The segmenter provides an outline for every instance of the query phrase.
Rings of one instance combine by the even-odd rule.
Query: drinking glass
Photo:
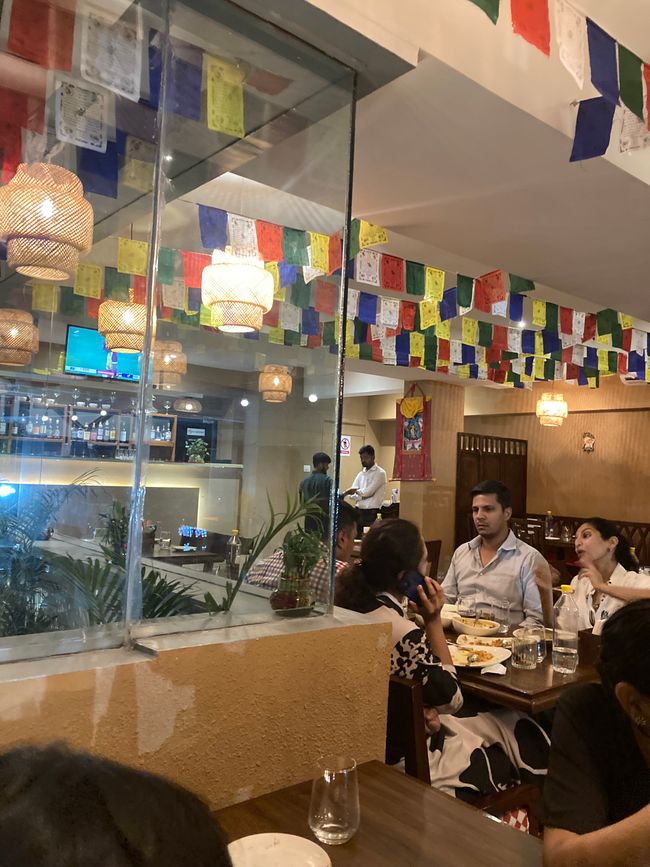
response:
[[[494,608],[493,604],[489,601],[482,601],[476,603],[476,615],[477,619],[494,620]]]
[[[530,670],[535,669],[537,664],[537,637],[531,629],[527,628],[516,630],[516,634],[513,636],[512,653],[512,668]]]
[[[161,550],[168,550],[171,548],[172,534],[170,530],[161,529],[160,534],[160,546]]]
[[[357,832],[360,821],[360,813],[356,761],[348,757],[340,756],[321,763],[319,776],[313,781],[311,800],[308,819],[310,828],[320,842],[330,845],[339,845],[348,841]]]
[[[511,623],[511,602],[506,599],[494,599],[492,604],[493,612],[493,618],[499,625],[499,634],[505,634],[509,631]]]
[[[476,599],[474,595],[457,596],[457,612],[461,617],[469,619],[476,619]]]
[[[545,628],[542,626],[532,626],[528,631],[535,636],[537,647],[537,662],[540,663],[546,658],[546,643]]]

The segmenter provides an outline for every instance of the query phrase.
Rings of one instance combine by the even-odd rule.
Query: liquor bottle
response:
[[[100,420],[97,427],[97,441],[99,442],[103,442],[104,440],[104,426],[101,420]]]
[[[83,440],[85,443],[90,442],[91,437],[90,430],[87,424],[85,426],[84,424],[83,436]]]
[[[111,418],[109,425],[109,442],[115,442],[117,437],[116,426],[115,418]]]
[[[7,432],[7,421],[6,417],[2,416],[0,419],[0,436],[6,436]]]
[[[15,417],[12,422],[11,428],[11,432],[12,436],[14,436],[18,435],[19,425],[18,426],[18,421]]]
[[[18,432],[21,436],[25,434],[26,422],[25,415],[21,411],[21,413],[18,425]]]
[[[41,420],[37,414],[34,419],[32,426],[32,431],[31,435],[35,437],[39,437],[41,432]],[[24,430],[25,436],[27,429],[27,424]]]
[[[127,443],[128,439],[127,422],[123,419],[120,424],[120,428],[119,443]]]
[[[168,422],[167,425],[165,433],[165,441],[170,442],[172,438],[171,422]]]
[[[33,435],[33,431],[34,425],[31,417],[29,417],[26,423],[26,426],[25,431],[27,436],[31,436]]]
[[[46,437],[50,439],[54,438],[54,425],[52,420],[51,417],[48,421],[46,429]]]
[[[90,441],[92,442],[96,442],[97,440],[97,430],[94,423],[91,424],[90,433]]]
[[[54,431],[54,437],[58,439],[60,439],[62,434],[61,429],[61,420],[57,417],[55,424]]]

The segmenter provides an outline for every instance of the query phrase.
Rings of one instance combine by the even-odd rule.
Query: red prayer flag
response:
[[[404,260],[398,257],[382,254],[381,263],[381,284],[382,288],[398,292],[404,292]]]
[[[508,328],[505,326],[493,325],[492,346],[497,347],[501,349],[507,349],[508,341]]]
[[[181,251],[184,267],[184,282],[186,287],[200,288],[202,284],[202,270],[211,263],[211,256],[207,254],[203,254],[186,251]]]
[[[86,310],[88,318],[94,319],[98,318],[99,307],[103,300],[103,289],[102,294],[99,299],[90,298],[86,298]]]
[[[270,327],[275,328],[279,326],[280,304],[279,300],[275,300],[271,308],[263,317],[263,324]]]
[[[489,364],[502,361],[502,352],[501,348],[493,345],[486,348],[486,363]]]
[[[335,284],[322,280],[317,280],[314,301],[314,307],[320,313],[330,315],[334,315],[336,310],[337,288]]]
[[[417,356],[410,356],[409,365],[411,367],[419,367],[420,365],[421,359],[419,355]]]
[[[578,365],[571,363],[567,363],[566,372],[566,380],[574,380],[578,379],[580,372],[580,368]]]
[[[146,277],[138,275],[132,275],[133,303],[142,304],[146,304]]]
[[[372,349],[372,361],[383,363],[383,355],[380,341],[371,341]]]
[[[159,306],[157,309],[157,318],[162,321],[172,321],[172,308],[163,306]]]
[[[75,22],[75,0],[65,0],[66,9],[49,0],[13,0],[11,10],[7,47],[9,52],[32,62],[44,68],[71,71]]]
[[[567,335],[573,335],[573,309],[561,306],[560,309],[560,333]]]
[[[573,347],[567,347],[562,350],[562,363],[572,363],[573,353]]]
[[[515,33],[522,36],[525,40],[536,47],[546,55],[550,57],[550,28],[548,0],[511,0],[511,6],[512,28]]]
[[[438,339],[438,360],[443,360],[450,361],[450,341],[445,339]]]
[[[480,278],[474,281],[474,294],[473,305],[476,310],[487,313],[491,313],[491,305],[488,296],[487,288],[485,284],[481,282]]]
[[[307,340],[307,348],[317,348],[322,346],[322,322],[319,327],[319,333],[315,335],[308,335]]]
[[[441,374],[448,375],[449,373],[449,366],[447,365],[438,365],[436,369],[436,372]]]
[[[503,384],[506,378],[506,371],[501,369],[494,369],[490,368],[488,371],[488,379],[496,383]]]
[[[596,314],[586,314],[582,341],[586,342],[595,338],[596,334],[597,319]]]
[[[481,302],[490,305],[502,301],[506,299],[505,274],[502,270],[498,269],[476,279],[475,284],[475,293],[480,285],[481,297]],[[488,307],[486,312],[489,312],[490,307]]]
[[[622,348],[627,352],[631,352],[632,328],[628,328],[623,330],[623,341],[622,339],[623,346]]]
[[[402,302],[400,305],[400,311],[402,326],[403,330],[411,331],[414,329],[416,309],[416,304],[411,302]]]
[[[283,261],[284,257],[282,242],[282,226],[257,219],[256,224],[256,230],[258,249],[261,258],[266,262],[279,262]]]
[[[12,125],[0,125],[0,158],[1,172],[0,179],[2,183],[6,184],[12,179],[16,172],[18,166],[22,160],[22,136],[20,127]]]
[[[330,236],[329,240],[328,257],[329,266],[328,267],[328,274],[331,274],[338,269],[342,267],[342,242],[339,233]]]
[[[628,358],[627,354],[623,353],[618,353],[618,363],[617,368],[619,374],[626,374],[628,371]]]

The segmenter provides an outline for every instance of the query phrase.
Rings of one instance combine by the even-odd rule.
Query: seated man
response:
[[[473,489],[472,513],[478,536],[457,548],[442,586],[448,602],[454,603],[458,597],[474,597],[477,606],[488,605],[495,599],[504,599],[511,602],[511,624],[534,625],[541,624],[550,618],[552,607],[550,569],[540,552],[516,537],[507,525],[512,513],[509,490],[500,481],[483,481]]]
[[[336,557],[335,568],[337,576],[348,563],[352,553],[359,518],[358,510],[342,500],[339,505],[338,524],[335,555]],[[284,567],[282,550],[278,550],[263,560],[257,561],[248,574],[247,579],[248,583],[271,590],[276,589]],[[327,554],[325,549],[323,559],[319,561],[311,575],[311,588],[315,600],[321,602],[327,602],[330,572]]]

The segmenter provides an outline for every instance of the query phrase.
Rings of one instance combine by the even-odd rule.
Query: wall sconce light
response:
[[[292,378],[286,366],[279,365],[267,364],[259,375],[258,388],[265,402],[272,403],[278,403],[285,402],[288,395],[290,395],[292,390]]]
[[[201,412],[202,408],[201,402],[193,398],[181,398],[174,401],[173,407],[177,412],[193,413],[197,413]]]
[[[92,206],[84,197],[82,183],[75,174],[59,166],[45,163],[20,164],[13,179],[0,190],[0,239],[7,241],[7,264],[23,275],[41,280],[61,281],[73,275],[77,267],[80,253],[91,250],[94,218]]]

